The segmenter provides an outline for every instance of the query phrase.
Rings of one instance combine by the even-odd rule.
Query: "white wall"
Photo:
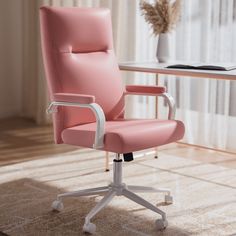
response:
[[[22,34],[22,9],[21,11],[22,4],[21,0],[0,0],[0,118],[3,118],[11,116],[18,115],[21,110],[22,90],[21,86],[22,82],[22,78],[23,62],[22,63],[23,54],[22,43],[23,45]]]

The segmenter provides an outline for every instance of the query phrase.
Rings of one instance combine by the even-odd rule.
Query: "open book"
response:
[[[175,64],[167,66],[166,68],[186,69],[191,69],[208,70],[219,70],[226,71],[236,69],[236,62],[235,64],[231,63],[211,63],[213,64],[205,63],[195,63],[185,64],[179,63],[181,64]]]

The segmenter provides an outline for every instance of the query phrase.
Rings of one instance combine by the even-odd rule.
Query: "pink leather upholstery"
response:
[[[119,69],[113,52],[112,35],[110,13],[108,9],[90,8],[71,8],[49,7],[42,7],[40,10],[40,20],[43,55],[45,69],[51,100],[54,99],[53,94],[60,93],[66,93],[92,95],[96,98],[96,102],[103,108],[107,120],[112,120],[118,117],[124,110],[123,87]],[[61,134],[63,129],[77,125],[96,121],[94,116],[90,110],[77,108],[60,107],[54,115],[54,130],[56,143],[62,143]]]
[[[124,105],[124,97],[125,93],[144,93],[153,94],[165,92],[165,88],[161,87],[147,86],[127,86],[125,91],[124,91],[118,66],[113,52],[112,35],[110,13],[108,9],[90,8],[72,8],[42,7],[40,11],[40,21],[43,56],[47,81],[51,100],[58,101],[90,103],[95,101],[102,107],[106,118],[104,146],[103,150],[121,153],[136,151],[161,145],[176,141],[182,138],[184,133],[184,126],[181,121],[169,120],[131,120],[119,119],[123,117]],[[63,143],[92,148],[94,142],[95,130],[96,125],[94,116],[90,110],[84,108],[58,107],[58,112],[53,115],[53,119],[55,139],[56,143]]]
[[[103,150],[109,151],[117,153],[126,153],[145,149],[173,142],[182,138],[184,133],[184,126],[181,121],[171,120],[159,120],[151,119],[149,120],[122,120],[110,121],[106,122],[105,145]],[[64,143],[79,146],[88,147],[92,148],[96,126],[95,122],[90,124],[81,125],[65,129],[62,133]]]
[[[136,85],[127,85],[126,87],[126,91],[129,92],[139,93],[146,94],[157,94],[164,93],[166,92],[166,88],[164,87],[158,86]]]
[[[54,101],[67,102],[77,103],[84,104],[89,104],[95,102],[95,97],[90,95],[73,94],[69,93],[57,93],[53,95],[53,99]]]

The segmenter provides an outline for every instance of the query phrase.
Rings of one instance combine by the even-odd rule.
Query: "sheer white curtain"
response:
[[[176,78],[176,86],[179,90],[179,95],[178,104],[179,110],[178,114],[180,118],[184,119],[186,125],[187,131],[185,138],[186,142],[214,147],[222,149],[232,150],[236,150],[235,142],[236,134],[235,130],[236,119],[235,106],[233,105],[235,89],[235,82],[205,79],[180,79]],[[235,47],[234,43],[236,38],[236,23],[235,19],[236,9],[236,0],[230,0],[224,1],[222,0],[186,1],[184,3],[182,12],[182,19],[180,24],[173,39],[175,43],[175,55],[177,59],[209,62],[228,61],[236,61]],[[167,78],[168,83],[171,80]]]
[[[181,78],[170,76],[159,76],[160,84],[167,86],[169,92],[175,97],[177,104],[177,118],[183,120],[186,126],[186,134],[184,138],[184,142],[200,145],[221,149],[235,151],[236,149],[236,107],[234,103],[236,96],[236,82],[219,80],[188,78]],[[171,35],[171,50],[173,59],[189,61],[216,62],[236,62],[236,0],[183,0],[181,20],[176,30]],[[136,32],[136,61],[149,61],[154,59],[156,45],[156,41],[151,36],[150,30],[144,21],[137,9],[137,21],[139,25]],[[131,112],[136,116],[142,117],[146,116],[153,117],[155,113],[155,101],[150,98],[138,98],[134,99],[135,109]],[[142,74],[136,74],[135,83],[151,84],[155,83],[155,76]],[[159,102],[160,114],[165,114],[166,108],[163,104],[163,102]]]
[[[235,139],[236,141],[236,115],[234,102],[236,89],[235,82],[230,81],[203,79],[191,79],[185,80],[176,78],[176,86],[180,91],[179,100],[179,117],[185,120],[187,131],[185,138],[186,142],[230,150],[236,150]],[[231,61],[236,63],[235,45],[236,33],[236,0],[230,0],[225,1],[221,0],[213,0],[195,1],[184,1],[183,11],[181,23],[176,32],[176,36],[172,39],[175,41],[175,48],[178,44],[178,50],[176,50],[176,58],[184,60],[189,60],[209,62]],[[182,52],[179,50],[182,48]]]
[[[113,30],[116,53],[119,61],[128,61],[132,60],[141,61],[148,61],[155,60],[155,55],[157,39],[151,35],[151,31],[141,15],[138,0],[121,1],[117,0],[39,0],[35,1],[27,0],[22,0],[25,4],[25,25],[26,31],[24,43],[25,47],[25,63],[29,68],[32,63],[35,72],[32,75],[36,78],[32,81],[30,72],[25,69],[25,76],[24,80],[34,89],[29,92],[26,87],[25,95],[28,100],[36,95],[37,99],[33,98],[35,106],[25,102],[25,114],[30,114],[33,108],[34,117],[37,119],[38,123],[42,123],[48,120],[44,112],[48,102],[47,99],[41,58],[40,53],[40,45],[36,38],[39,38],[38,21],[38,17],[33,22],[33,14],[37,14],[39,6],[43,5],[64,6],[86,6],[107,7],[111,9],[113,25]],[[205,79],[183,78],[178,78],[171,76],[159,76],[160,84],[167,86],[168,90],[176,99],[178,109],[177,114],[177,118],[183,120],[186,126],[186,134],[184,138],[185,142],[229,150],[236,150],[235,142],[236,138],[236,106],[233,104],[236,99],[236,86],[235,82]],[[234,43],[236,40],[236,0],[183,0],[181,21],[176,29],[171,35],[171,50],[173,59],[192,61],[234,61],[236,64],[236,47]],[[144,117],[154,117],[155,113],[155,102],[154,98],[146,97],[139,97],[132,99],[128,97],[127,106],[127,116]],[[127,84],[133,83],[138,84],[156,84],[156,79],[155,75],[140,73],[128,73],[122,72],[123,77]],[[159,105],[161,117],[165,115],[167,109],[160,100]],[[32,38],[39,44],[26,46],[27,42],[32,42]],[[35,52],[37,52],[37,61],[31,60]],[[36,35],[33,38],[32,31]]]

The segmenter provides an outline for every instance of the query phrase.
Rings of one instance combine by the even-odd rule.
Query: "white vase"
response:
[[[159,35],[157,47],[156,55],[158,62],[163,63],[165,63],[169,61],[170,57],[170,37],[169,33],[163,33],[159,34]]]

